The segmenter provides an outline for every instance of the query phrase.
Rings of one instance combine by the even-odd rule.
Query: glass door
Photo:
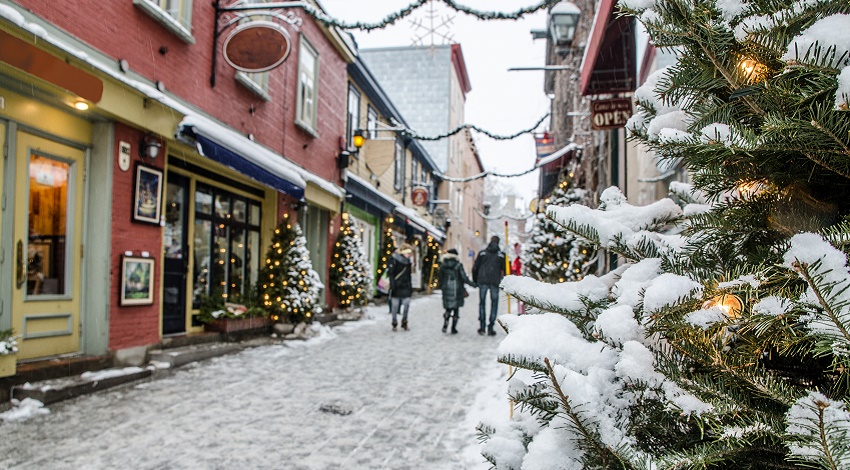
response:
[[[165,226],[164,231],[164,274],[162,324],[162,335],[185,333],[186,329],[186,299],[188,264],[187,241],[188,219],[187,205],[189,189],[189,180],[179,174],[169,173],[167,178],[166,195],[164,201]]]
[[[76,352],[80,349],[80,308],[82,243],[84,152],[25,132],[17,132],[16,176],[13,255],[15,260],[14,286],[12,300],[12,327],[22,336],[19,359],[48,356]]]

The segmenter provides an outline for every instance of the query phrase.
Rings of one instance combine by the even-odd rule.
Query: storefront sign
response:
[[[417,206],[425,206],[428,201],[429,194],[427,189],[419,187],[420,188],[414,188],[411,193],[411,199],[413,204]]]
[[[632,114],[632,103],[630,98],[616,98],[614,99],[591,101],[592,129],[597,130],[604,130],[624,127],[626,123]]]
[[[289,34],[281,25],[267,21],[254,21],[239,26],[230,33],[224,43],[224,58],[232,67],[243,72],[255,73],[268,71],[280,65],[289,55],[291,48],[291,42]]]

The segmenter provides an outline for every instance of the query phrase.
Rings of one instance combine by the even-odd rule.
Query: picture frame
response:
[[[162,213],[163,171],[156,168],[137,163],[136,165],[132,217],[134,222],[150,224],[156,225],[160,225]]]
[[[122,255],[121,260],[121,273],[120,294],[119,305],[124,306],[153,305],[154,300],[153,296],[154,290],[155,261],[154,258]]]

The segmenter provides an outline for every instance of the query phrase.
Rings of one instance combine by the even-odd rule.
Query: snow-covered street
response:
[[[478,299],[474,289],[461,312],[457,336],[441,333],[442,309],[439,293],[412,301],[409,331],[392,332],[386,305],[368,309],[369,319],[345,324],[308,341],[260,347],[176,369],[157,379],[50,405],[50,413],[19,422],[0,422],[0,468],[102,469],[107,468],[159,469],[223,468],[320,469],[333,468],[452,469],[489,468],[479,453],[474,427],[484,414],[510,413],[503,389],[508,367],[495,363],[495,351],[504,333],[494,338],[476,334]]]

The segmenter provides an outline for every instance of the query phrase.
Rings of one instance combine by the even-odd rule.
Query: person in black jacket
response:
[[[445,310],[442,332],[446,333],[448,326],[449,318],[452,318],[451,334],[457,334],[458,332],[456,328],[459,317],[459,308],[464,305],[464,296],[465,294],[464,283],[473,287],[477,287],[468,277],[465,272],[463,267],[458,258],[458,253],[456,249],[449,249],[442,259],[440,265],[439,278],[442,291],[442,296],[443,306]]]
[[[477,333],[482,336],[485,332],[486,311],[485,307],[487,294],[489,290],[491,302],[491,307],[489,321],[486,325],[488,335],[495,336],[494,326],[497,315],[499,292],[499,285],[505,274],[505,254],[499,250],[500,237],[492,236],[488,246],[478,254],[472,269],[473,280],[479,287],[479,319],[480,327]]]
[[[390,283],[390,308],[392,316],[392,330],[396,332],[397,326],[397,316],[400,310],[402,310],[401,328],[408,331],[408,313],[412,294],[411,271],[411,259],[413,255],[413,247],[405,242],[391,258],[388,268],[388,275]]]

